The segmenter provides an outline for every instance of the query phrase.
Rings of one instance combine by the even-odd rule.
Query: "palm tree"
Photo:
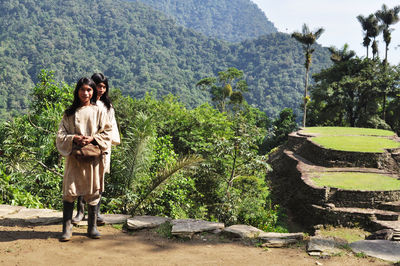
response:
[[[331,55],[331,61],[335,62],[333,63],[338,63],[347,61],[354,57],[355,55],[355,51],[351,50],[349,50],[349,46],[346,42],[341,50],[340,50],[333,46],[329,47],[328,50],[330,51]]]
[[[381,21],[383,25],[380,27],[383,27],[383,35],[386,46],[385,47],[385,52],[384,67],[386,71],[386,68],[388,63],[387,59],[388,53],[389,48],[388,48],[391,41],[391,33],[392,29],[390,29],[390,26],[396,23],[400,20],[399,15],[400,10],[400,6],[397,6],[392,9],[388,9],[388,7],[384,4],[383,3],[382,8],[382,9],[376,12],[375,15],[379,21]],[[382,90],[383,95],[382,112],[382,119],[384,119],[385,121],[386,113],[386,106],[387,90],[386,85]]]
[[[378,37],[380,33],[383,29],[383,25],[379,25],[379,21],[373,14],[368,17],[370,21],[370,27],[368,33],[369,37],[370,37],[373,39],[372,46],[373,59],[375,59],[375,56],[378,55],[378,45],[376,39],[377,35]]]
[[[363,30],[364,30],[365,34],[363,41],[363,46],[366,47],[366,56],[368,59],[369,51],[369,47],[371,40],[369,34],[369,33],[371,26],[371,22],[373,15],[371,15],[368,17],[364,17],[363,15],[359,15],[358,17],[357,15],[357,20],[359,21],[361,25]]]
[[[382,4],[382,9],[376,12],[375,15],[379,21],[381,21],[383,25],[383,35],[386,46],[385,51],[385,63],[387,63],[387,59],[388,47],[391,41],[391,33],[392,29],[388,28],[392,25],[395,24],[400,20],[399,15],[400,10],[400,6],[396,6],[389,10],[385,4]]]
[[[292,33],[291,37],[295,38],[296,40],[302,44],[304,52],[305,52],[305,67],[306,69],[305,86],[303,102],[304,103],[303,118],[303,127],[305,127],[306,121],[306,116],[308,97],[308,92],[307,94],[308,86],[309,72],[312,60],[312,53],[313,53],[315,49],[311,47],[315,44],[316,40],[321,36],[325,29],[321,28],[320,28],[313,32],[309,30],[308,26],[305,24],[303,24],[302,30],[301,34],[300,32],[296,32]]]

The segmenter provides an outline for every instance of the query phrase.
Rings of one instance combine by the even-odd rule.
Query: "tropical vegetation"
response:
[[[239,222],[253,225],[266,230],[279,230],[280,206],[272,204],[269,187],[264,178],[269,169],[265,155],[259,153],[259,147],[265,139],[268,131],[273,132],[270,121],[263,113],[247,104],[244,100],[229,103],[230,108],[223,112],[206,103],[193,109],[188,109],[174,96],[170,95],[158,100],[149,94],[142,99],[134,99],[129,96],[123,96],[120,91],[115,89],[111,93],[121,134],[121,144],[113,150],[111,172],[106,178],[106,188],[103,197],[103,212],[118,213],[163,215],[175,218],[201,218],[233,224]],[[0,131],[0,142],[1,150],[0,163],[2,176],[0,186],[1,196],[0,203],[52,208],[62,208],[61,188],[64,159],[59,155],[55,147],[55,135],[64,110],[71,102],[72,88],[68,85],[54,81],[52,72],[42,71],[37,84],[30,92],[31,102],[28,113],[1,124]],[[229,68],[224,74],[241,71]]]
[[[82,76],[89,76],[94,72],[101,72],[110,78],[111,87],[120,89],[124,96],[128,95],[134,98],[143,98],[146,93],[150,93],[159,100],[170,93],[174,94],[189,108],[194,108],[206,102],[212,102],[210,93],[195,85],[198,81],[206,77],[214,76],[230,67],[234,67],[244,72],[243,78],[248,84],[249,92],[244,95],[247,102],[265,112],[270,116],[276,116],[284,107],[292,108],[297,115],[304,74],[301,46],[291,39],[289,35],[281,33],[254,36],[239,43],[231,43],[182,27],[173,19],[140,2],[79,0],[75,1],[47,0],[42,1],[24,0],[5,0],[0,3],[0,120],[4,120],[27,111],[29,106],[28,92],[38,81],[37,76],[42,68],[53,70],[55,79],[72,85]],[[318,45],[314,54],[312,74],[330,65],[329,52]],[[233,0],[220,11],[226,14],[249,12],[252,17],[260,16],[260,10],[243,8],[243,0]],[[206,9],[215,10],[216,1],[207,1]],[[228,20],[221,20],[222,29],[229,29]],[[233,20],[241,25],[238,19],[242,15],[236,15]],[[236,34],[243,34],[242,29],[240,25]],[[192,17],[193,20],[205,21],[200,18]],[[180,3],[189,1],[175,1]]]

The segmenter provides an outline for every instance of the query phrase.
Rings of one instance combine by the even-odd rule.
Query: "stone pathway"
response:
[[[128,215],[112,214],[104,214],[106,224],[122,224],[126,223],[129,230],[137,230],[156,227],[168,221],[172,226],[172,235],[189,237],[196,233],[209,232],[216,234],[223,234],[230,237],[242,239],[252,239],[256,241],[264,247],[283,247],[303,241],[304,237],[303,233],[278,233],[264,232],[254,227],[245,225],[235,225],[225,228],[224,224],[191,219],[187,219],[173,220],[168,218],[149,216],[138,216],[132,217]],[[31,209],[19,206],[0,205],[0,226],[34,226],[54,224],[60,224],[62,221],[62,212],[48,209]],[[352,243],[350,245],[354,252],[359,253],[361,252],[369,256],[375,257],[392,262],[396,262],[400,261],[400,243],[394,241],[380,240],[365,240]],[[307,249],[310,255],[316,255],[336,253],[339,246],[330,240],[314,238],[312,237],[307,245]],[[80,225],[85,225],[87,221],[83,221]]]
[[[57,224],[62,223],[62,211],[53,210],[49,209],[33,209],[20,206],[0,205],[0,225],[42,225]],[[105,224],[122,224],[126,222],[130,215],[113,214],[104,214]],[[87,221],[82,221],[77,225],[87,225]]]
[[[359,253],[363,253],[367,255],[396,263],[400,261],[400,243],[394,241],[380,240],[364,240],[351,243],[350,246],[354,252]]]

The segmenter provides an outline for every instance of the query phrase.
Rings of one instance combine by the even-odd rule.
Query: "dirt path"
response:
[[[73,240],[63,243],[58,241],[62,225],[50,225],[48,226],[0,226],[0,265],[391,265],[380,260],[372,258],[358,258],[351,254],[344,251],[342,255],[324,259],[311,257],[304,251],[304,246],[280,249],[264,249],[239,242],[234,242],[205,235],[192,240],[167,239],[160,236],[153,231],[143,231],[131,233],[125,233],[111,226],[104,226],[99,228],[103,236],[100,240],[93,240],[85,237],[86,227],[73,228]]]

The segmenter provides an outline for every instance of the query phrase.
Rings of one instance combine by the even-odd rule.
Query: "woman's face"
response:
[[[86,84],[84,84],[79,88],[78,95],[82,106],[90,105],[90,101],[93,95],[93,91],[92,87]]]
[[[104,83],[100,83],[96,85],[97,93],[97,98],[99,99],[106,91],[106,85]]]

